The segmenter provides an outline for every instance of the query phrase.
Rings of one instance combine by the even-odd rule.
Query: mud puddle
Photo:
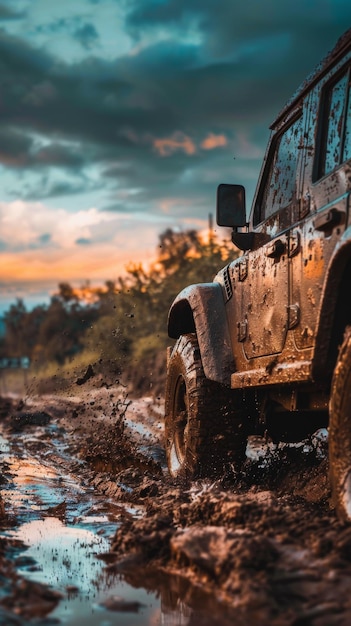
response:
[[[84,462],[72,456],[67,440],[67,432],[53,422],[42,427],[11,433],[5,429],[0,437],[0,464],[6,481],[2,487],[2,494],[9,516],[9,526],[2,524],[1,535],[18,541],[22,547],[17,551],[16,562],[17,572],[27,580],[47,586],[61,596],[55,608],[45,613],[46,619],[43,624],[61,624],[67,626],[154,626],[221,625],[227,624],[226,611],[215,600],[176,576],[159,574],[144,567],[134,567],[126,574],[109,567],[108,555],[116,531],[122,524],[147,518],[146,508],[142,505],[106,497],[84,480]],[[131,421],[128,427],[142,437],[145,447],[149,449],[147,431]],[[32,617],[37,617],[34,609]],[[27,626],[25,619],[21,624]]]
[[[8,516],[3,516],[2,533],[20,543],[10,557],[21,575],[26,577],[27,587],[15,579],[6,596],[0,592],[0,624],[8,626],[50,626],[54,624],[97,626],[248,626],[349,626],[351,622],[351,529],[336,520],[331,504],[327,473],[327,443],[325,430],[300,444],[274,446],[261,438],[249,440],[246,460],[240,477],[228,475],[216,481],[174,481],[165,473],[159,405],[146,398],[127,406],[104,392],[86,393],[86,400],[48,397],[19,404],[4,402],[1,425],[4,438],[0,443],[1,497]],[[10,620],[2,621],[1,608],[12,611]],[[43,583],[55,592],[48,599],[42,591]],[[34,608],[32,614],[28,608],[28,601]],[[31,586],[41,584],[41,590]]]
[[[10,444],[2,435],[0,439],[0,451],[2,464],[6,469],[8,480],[2,491],[8,510],[16,525],[3,530],[2,535],[23,542],[23,551],[19,552],[17,559],[18,572],[27,579],[49,586],[61,594],[62,599],[50,614],[50,618],[68,626],[77,626],[83,623],[87,626],[138,625],[161,624],[160,602],[156,594],[142,589],[136,589],[117,576],[107,572],[105,565],[98,555],[108,552],[111,538],[122,518],[142,516],[143,512],[140,508],[113,503],[94,493],[93,489],[79,484],[74,475],[63,473],[59,467],[52,467],[49,462],[43,462],[26,454],[20,458],[14,454]]]

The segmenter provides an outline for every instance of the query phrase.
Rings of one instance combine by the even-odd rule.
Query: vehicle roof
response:
[[[314,69],[307,77],[298,88],[293,95],[288,101],[273,122],[269,128],[273,130],[281,122],[282,118],[286,116],[290,110],[294,108],[302,97],[319,81],[321,77],[329,71],[331,67],[341,59],[345,53],[351,49],[351,28],[349,28],[337,41],[334,47],[317,65]]]

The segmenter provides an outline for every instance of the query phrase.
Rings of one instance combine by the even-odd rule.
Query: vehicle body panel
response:
[[[344,324],[349,311],[337,291],[340,285],[348,285],[344,275],[351,266],[350,211],[351,165],[351,28],[298,90],[273,123],[269,140],[247,225],[234,224],[233,242],[242,244],[243,254],[219,271],[212,284],[195,285],[178,296],[170,311],[170,336],[175,337],[190,328],[189,324],[174,321],[178,316],[188,320],[190,310],[195,321],[191,331],[198,334],[204,369],[209,378],[220,382],[227,381],[229,368],[232,389],[271,387],[277,385],[329,385],[336,349],[329,344],[340,342],[342,330],[336,327],[341,319]],[[223,223],[227,226],[230,220],[230,192],[224,184],[219,196],[223,196]],[[242,186],[235,185],[233,215],[242,215],[241,203],[245,195]],[[335,312],[339,305],[348,313]],[[220,299],[215,285],[223,292]]]

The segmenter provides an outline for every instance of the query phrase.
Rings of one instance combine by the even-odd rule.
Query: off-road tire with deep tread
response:
[[[239,470],[245,456],[247,437],[245,426],[245,412],[238,403],[238,396],[231,390],[213,381],[208,380],[204,374],[198,342],[195,334],[190,334],[179,337],[168,360],[165,400],[165,445],[168,468],[171,476],[192,479],[207,477],[217,477],[229,470]]]
[[[340,349],[332,380],[329,411],[329,433],[328,437],[329,457],[329,474],[332,493],[332,499],[339,518],[345,520],[351,520],[351,326],[345,329],[343,342]]]

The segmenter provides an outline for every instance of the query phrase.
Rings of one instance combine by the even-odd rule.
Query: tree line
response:
[[[211,281],[219,269],[235,256],[233,246],[228,241],[218,240],[212,232],[205,242],[196,230],[188,230],[183,232],[167,229],[159,237],[159,245],[155,263],[147,269],[141,264],[128,264],[126,274],[116,280],[107,281],[101,288],[77,290],[68,283],[60,283],[48,305],[40,305],[28,311],[20,298],[4,314],[5,333],[0,342],[0,358],[8,357],[15,358],[28,357],[32,367],[40,368],[51,362],[62,365],[85,353],[103,368],[116,372],[133,363],[142,364],[166,348],[170,341],[167,335],[167,318],[169,307],[179,291],[189,284]],[[86,298],[88,290],[90,297],[88,302]]]

